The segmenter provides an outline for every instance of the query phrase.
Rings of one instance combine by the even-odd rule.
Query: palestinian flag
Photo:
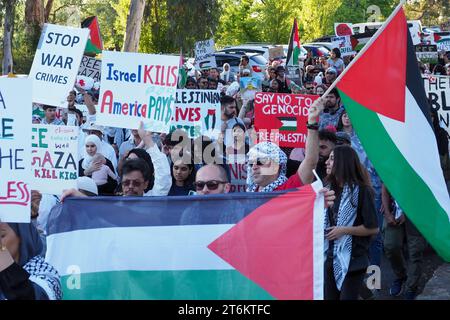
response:
[[[368,44],[350,67],[346,70],[337,86],[342,99],[357,134],[360,139],[367,154],[384,183],[405,213],[433,247],[446,261],[450,261],[450,201],[441,168],[436,141],[429,115],[430,111],[421,77],[419,72],[414,48],[403,9],[400,5],[375,36],[373,42]]]
[[[86,18],[83,22],[82,20],[81,27],[84,28],[89,28],[90,30],[90,35],[86,45],[85,52],[87,54],[95,55],[101,53],[103,49],[103,44],[100,32],[100,30],[97,17],[95,16],[94,16]]]
[[[187,72],[184,66],[184,58],[181,50],[180,52],[180,60],[179,65],[178,84],[178,88],[184,88],[188,77]]]
[[[288,192],[259,194],[231,194],[185,197],[114,197],[70,198],[51,212],[48,224],[47,251],[46,260],[56,267],[62,277],[63,293],[65,299],[245,299],[323,299],[323,197],[317,197],[315,191],[319,186],[308,186]]]
[[[299,65],[298,58],[299,60],[300,50],[300,42],[298,30],[297,20],[295,19],[294,18],[293,28],[292,26],[291,34],[288,47],[288,51],[286,61],[287,61],[286,65]]]
[[[278,129],[281,131],[297,131],[297,118],[295,117],[278,117],[278,120],[280,120],[282,124],[282,126]]]

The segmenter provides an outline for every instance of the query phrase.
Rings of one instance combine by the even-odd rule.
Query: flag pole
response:
[[[357,55],[336,79],[325,92],[322,96],[324,97],[328,95],[336,86],[337,84],[350,68],[370,47],[373,43],[384,30],[386,27],[393,19],[406,2],[406,0],[400,0],[400,2],[388,18],[383,24],[371,38],[369,41],[362,49]]]

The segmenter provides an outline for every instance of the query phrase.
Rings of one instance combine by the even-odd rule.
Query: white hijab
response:
[[[87,143],[92,143],[96,145],[97,151],[95,152],[100,153],[101,151],[101,141],[99,137],[95,135],[88,135],[85,140],[85,147]],[[82,168],[85,169],[89,168],[91,164],[93,157],[94,156],[91,156],[86,153],[84,158],[82,162]]]
[[[223,66],[223,70],[220,75],[221,80],[222,80],[228,83],[229,81],[231,69],[230,65],[227,63],[226,62]],[[228,71],[225,71],[225,66],[228,66]]]

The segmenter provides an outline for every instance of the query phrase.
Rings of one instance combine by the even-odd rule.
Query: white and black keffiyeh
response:
[[[344,235],[334,241],[333,258],[333,269],[337,290],[341,290],[342,285],[348,271],[352,252],[352,235]],[[359,188],[358,186],[354,186],[353,190],[346,184],[343,189],[336,220],[336,226],[343,226],[348,227],[353,225],[357,215]],[[325,209],[325,230],[331,226],[327,212]],[[329,241],[325,238],[324,245],[324,252],[326,256],[329,245]]]
[[[23,268],[30,274],[29,280],[33,282],[43,289],[47,295],[50,300],[62,300],[62,295],[60,277],[56,269],[45,261],[42,256],[36,256],[29,261],[29,262],[25,264]]]

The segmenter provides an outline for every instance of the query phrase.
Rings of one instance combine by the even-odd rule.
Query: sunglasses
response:
[[[133,186],[138,188],[145,182],[138,180],[126,180],[122,181],[122,186],[129,187],[127,186],[133,185]]]
[[[200,181],[194,182],[194,187],[195,187],[197,191],[199,191],[203,190],[205,185],[207,186],[207,189],[212,190],[217,190],[219,185],[222,184],[226,184],[227,182],[215,180],[210,180],[210,181],[203,182],[205,181]]]

